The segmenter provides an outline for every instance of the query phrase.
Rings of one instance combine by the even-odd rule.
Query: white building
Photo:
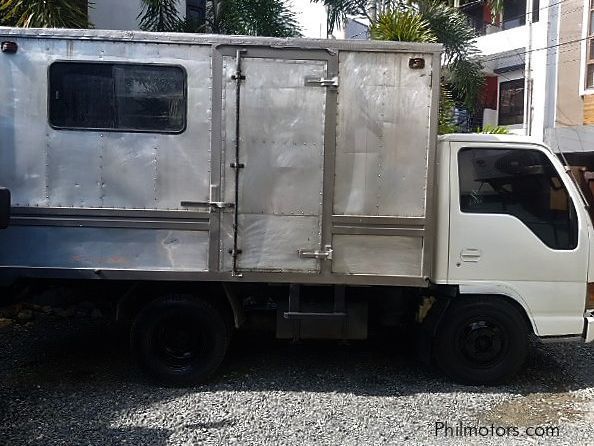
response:
[[[506,126],[514,133],[530,135],[543,140],[545,128],[551,125],[551,111],[554,106],[549,89],[551,85],[550,74],[555,68],[552,63],[551,56],[545,48],[550,45],[551,40],[556,41],[558,30],[555,25],[558,12],[558,0],[503,0],[503,14],[493,14],[486,2],[479,0],[459,4],[460,10],[466,15],[480,36],[475,40],[483,58],[487,79],[481,106],[482,124]]]
[[[486,107],[481,115],[485,123],[509,126],[514,133],[526,134],[541,138],[556,151],[564,153],[570,164],[587,166],[589,170],[594,171],[594,0],[522,0],[504,0],[504,13],[494,26],[487,6],[482,1],[463,4],[459,7],[470,19],[482,36],[477,39],[477,43],[484,56],[485,66],[489,77],[486,92]]]
[[[551,78],[551,89],[555,100],[551,119],[553,123],[545,131],[545,141],[555,149],[568,153],[568,158],[571,163],[585,166],[594,172],[594,1],[584,0],[565,0],[559,3],[558,30],[558,40],[550,43],[556,46],[548,51],[554,56],[554,68]]]

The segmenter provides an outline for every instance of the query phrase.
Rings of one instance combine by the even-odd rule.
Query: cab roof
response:
[[[534,145],[544,146],[542,141],[534,137],[523,136],[510,134],[493,134],[471,133],[452,133],[438,136],[440,141],[455,142],[474,142],[472,143],[490,142],[530,144],[536,144]]]

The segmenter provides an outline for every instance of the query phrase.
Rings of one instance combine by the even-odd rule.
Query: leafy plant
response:
[[[385,13],[380,16],[377,21],[372,24],[370,30],[372,39],[379,40],[422,42],[433,42],[437,41],[435,34],[431,30],[430,23],[420,14],[416,10],[396,9]]]
[[[0,25],[33,28],[87,28],[92,27],[88,20],[88,8],[93,4],[83,0],[0,0]]]
[[[483,64],[475,57],[480,53],[474,42],[476,35],[475,31],[468,23],[466,17],[455,8],[435,0],[419,0],[417,4],[419,12],[427,21],[438,42],[442,43],[444,47],[442,72],[443,82],[450,87],[454,100],[462,103],[470,110],[474,109],[478,101],[484,83]]]
[[[337,28],[345,25],[350,16],[357,16],[366,18],[370,23],[374,23],[377,17],[388,11],[399,8],[414,8],[418,6],[417,0],[311,0],[312,2],[322,4],[326,7],[327,13],[327,31],[329,35]],[[485,3],[490,7],[493,19],[503,12],[503,0],[485,0]],[[456,10],[453,0],[443,0],[437,2]]]
[[[441,134],[455,133],[457,129],[455,122],[454,115],[455,104],[449,91],[443,85],[440,91],[439,110],[438,133]]]
[[[482,127],[482,128],[477,130],[477,133],[490,134],[509,134],[509,130],[505,127],[498,126],[494,126],[487,124]]]
[[[301,35],[295,14],[283,0],[210,0],[207,4],[206,24],[205,31],[214,33],[278,37],[293,37]]]
[[[474,110],[478,104],[485,81],[482,62],[478,59],[459,58],[449,64],[445,64],[442,68],[442,76],[443,82],[451,88],[454,98],[457,102],[462,104],[469,110]]]

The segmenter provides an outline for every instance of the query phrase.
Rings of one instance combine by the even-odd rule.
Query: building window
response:
[[[460,194],[460,210],[465,213],[484,214],[506,214],[517,218],[533,232],[544,244],[553,249],[562,250],[576,249],[578,233],[576,212],[571,199],[558,173],[548,158],[541,152],[534,150],[467,148],[460,150],[458,155]]]
[[[196,24],[202,24],[205,19],[205,0],[186,0],[186,18],[192,22]]]
[[[488,5],[481,2],[471,1],[469,2],[461,3],[460,10],[467,18],[469,25],[475,30],[478,35],[486,35],[486,26],[492,23],[491,11]]]
[[[104,63],[56,62],[49,67],[49,121],[53,127],[63,129],[78,129],[116,131],[133,131],[167,133],[178,133],[184,130],[186,119],[186,73],[181,67],[174,66]]]
[[[503,29],[509,29],[524,25],[526,22],[526,0],[504,0],[503,6],[503,10],[502,25]]]
[[[499,30],[505,30],[525,25],[527,20],[526,4],[525,0],[503,0],[502,9],[502,14],[493,14],[490,3],[485,0],[454,0],[454,4],[458,4],[460,10],[467,18],[469,23],[476,31],[478,35],[490,34]],[[532,16],[532,22],[539,22],[540,0],[532,0],[531,12]]]
[[[524,89],[525,83],[524,79],[519,79],[515,80],[502,82],[499,85],[499,96],[498,121],[499,125],[507,125],[522,124],[524,117]]]
[[[588,29],[587,49],[586,54],[586,66],[585,87],[589,89],[594,88],[594,0],[590,0],[589,8]]]
[[[538,22],[539,20],[540,4],[540,0],[533,0],[532,3],[532,22]]]

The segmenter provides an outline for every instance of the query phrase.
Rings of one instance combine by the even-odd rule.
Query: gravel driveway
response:
[[[169,445],[216,444],[276,445],[477,444],[594,444],[594,347],[589,345],[539,345],[533,351],[527,369],[510,385],[490,388],[466,387],[450,383],[433,370],[418,363],[414,356],[389,343],[368,342],[343,345],[332,343],[293,345],[256,335],[236,336],[222,373],[209,385],[187,389],[175,389],[157,386],[139,373],[127,354],[125,338],[106,319],[64,318],[48,315],[27,326],[15,324],[0,331],[0,445]],[[541,436],[528,436],[526,426],[533,429],[559,428]]]

